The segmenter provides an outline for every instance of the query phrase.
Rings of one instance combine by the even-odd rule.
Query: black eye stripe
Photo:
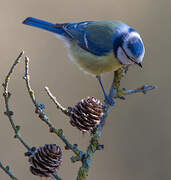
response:
[[[127,55],[126,51],[121,47],[121,48],[125,54],[128,59],[133,62],[133,63],[139,65],[142,69],[142,67],[141,63],[139,63],[133,58]]]
[[[124,49],[124,48],[121,47],[121,48],[128,59],[135,63],[136,63],[135,59],[129,56],[128,55]]]
[[[116,58],[117,54],[118,48],[123,46],[124,39],[126,38],[127,34],[128,33],[124,33],[120,34],[117,38],[113,40],[113,49],[116,59],[117,57]]]

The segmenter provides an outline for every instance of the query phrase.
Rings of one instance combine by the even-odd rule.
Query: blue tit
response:
[[[56,34],[58,38],[62,39],[65,43],[69,51],[69,56],[72,61],[78,65],[80,69],[86,72],[96,76],[99,81],[103,91],[105,98],[110,104],[114,103],[108,96],[104,89],[101,79],[101,74],[105,72],[115,71],[124,66],[134,64],[139,65],[141,68],[145,50],[142,39],[137,31],[126,24],[120,21],[109,20],[99,21],[87,21],[74,23],[70,23],[56,24],[34,18],[28,17],[22,22],[25,24],[46,30]]]

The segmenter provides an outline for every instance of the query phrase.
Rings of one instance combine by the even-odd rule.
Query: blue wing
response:
[[[85,22],[75,23],[67,23],[62,25],[62,28],[70,38],[72,40],[76,40],[76,41],[80,47],[91,53],[99,56],[103,56],[107,54],[112,51],[113,47],[112,41],[113,35],[113,30],[109,27],[99,23],[96,23],[96,21],[83,21]]]
[[[27,17],[23,22],[25,24],[39,28],[58,34],[63,36],[72,41],[73,40],[77,42],[80,47],[91,53],[99,56],[103,56],[107,54],[112,51],[113,47],[112,41],[113,35],[113,31],[112,22],[106,21],[87,21],[76,23],[55,24],[42,20],[31,17]]]

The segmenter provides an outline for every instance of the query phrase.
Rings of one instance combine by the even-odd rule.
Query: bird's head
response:
[[[115,55],[115,56],[119,61],[120,63],[125,65],[132,64],[136,64],[142,67],[142,63],[145,52],[145,50],[143,42],[138,32],[136,32],[136,30],[129,27],[129,28],[124,29],[124,31],[121,29],[116,30],[115,35],[113,41],[113,47]]]

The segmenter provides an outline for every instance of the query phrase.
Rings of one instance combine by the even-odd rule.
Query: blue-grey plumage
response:
[[[35,18],[29,17],[22,23],[33,26],[52,32],[56,34],[67,43],[67,45],[71,59],[84,71],[95,75],[99,75],[105,72],[115,71],[116,70],[124,65],[133,64],[138,64],[141,66],[145,50],[142,40],[139,34],[135,30],[124,23],[120,21],[87,21],[75,23],[54,24],[41,20]]]

